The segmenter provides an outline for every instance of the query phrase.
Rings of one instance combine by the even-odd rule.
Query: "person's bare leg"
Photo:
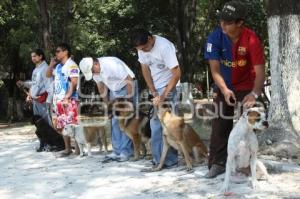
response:
[[[65,144],[65,148],[64,153],[66,154],[70,154],[71,152],[70,137],[67,136],[63,136],[64,142]]]
[[[76,140],[75,141],[75,155],[79,155],[81,151],[80,152],[79,146]]]

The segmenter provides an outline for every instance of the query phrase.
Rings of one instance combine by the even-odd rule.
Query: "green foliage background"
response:
[[[78,62],[83,56],[117,56],[126,62],[138,76],[143,85],[136,53],[130,43],[129,35],[132,30],[137,27],[145,28],[156,34],[166,37],[179,47],[182,43],[175,34],[179,27],[186,27],[189,19],[181,13],[182,9],[194,9],[185,6],[196,5],[196,14],[192,23],[191,29],[185,49],[178,48],[178,53],[187,56],[189,60],[179,59],[183,72],[182,81],[196,82],[205,82],[205,73],[207,65],[203,57],[203,51],[206,38],[218,23],[216,11],[221,9],[227,0],[125,0],[47,0],[47,8],[49,15],[51,39],[55,45],[63,41],[71,44],[73,57]],[[1,83],[0,94],[19,99],[15,86],[15,81],[20,78],[29,78],[33,67],[30,58],[30,50],[43,46],[42,35],[41,18],[37,0],[0,0],[0,74]],[[266,15],[262,0],[240,0],[247,4],[248,14],[247,25],[254,29],[263,41],[266,49],[266,55],[268,59],[268,45]],[[47,51],[48,59],[53,52]],[[3,97],[1,103],[6,103]],[[5,104],[0,110],[5,109]],[[187,30],[183,28],[183,33]]]

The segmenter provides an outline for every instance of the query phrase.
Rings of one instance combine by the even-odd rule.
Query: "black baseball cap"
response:
[[[245,19],[245,18],[247,14],[247,10],[245,6],[242,2],[234,0],[226,3],[225,4],[223,8],[218,14],[220,20],[230,21],[234,21],[240,19]]]

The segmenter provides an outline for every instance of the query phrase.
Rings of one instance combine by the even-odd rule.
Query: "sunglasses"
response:
[[[54,52],[57,53],[59,53],[63,51],[64,50],[58,49]]]

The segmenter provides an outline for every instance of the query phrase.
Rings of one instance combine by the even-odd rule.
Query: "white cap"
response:
[[[93,63],[93,59],[91,57],[88,57],[84,58],[80,61],[79,66],[81,71],[84,75],[86,80],[88,81],[92,79],[93,75],[92,70]]]

